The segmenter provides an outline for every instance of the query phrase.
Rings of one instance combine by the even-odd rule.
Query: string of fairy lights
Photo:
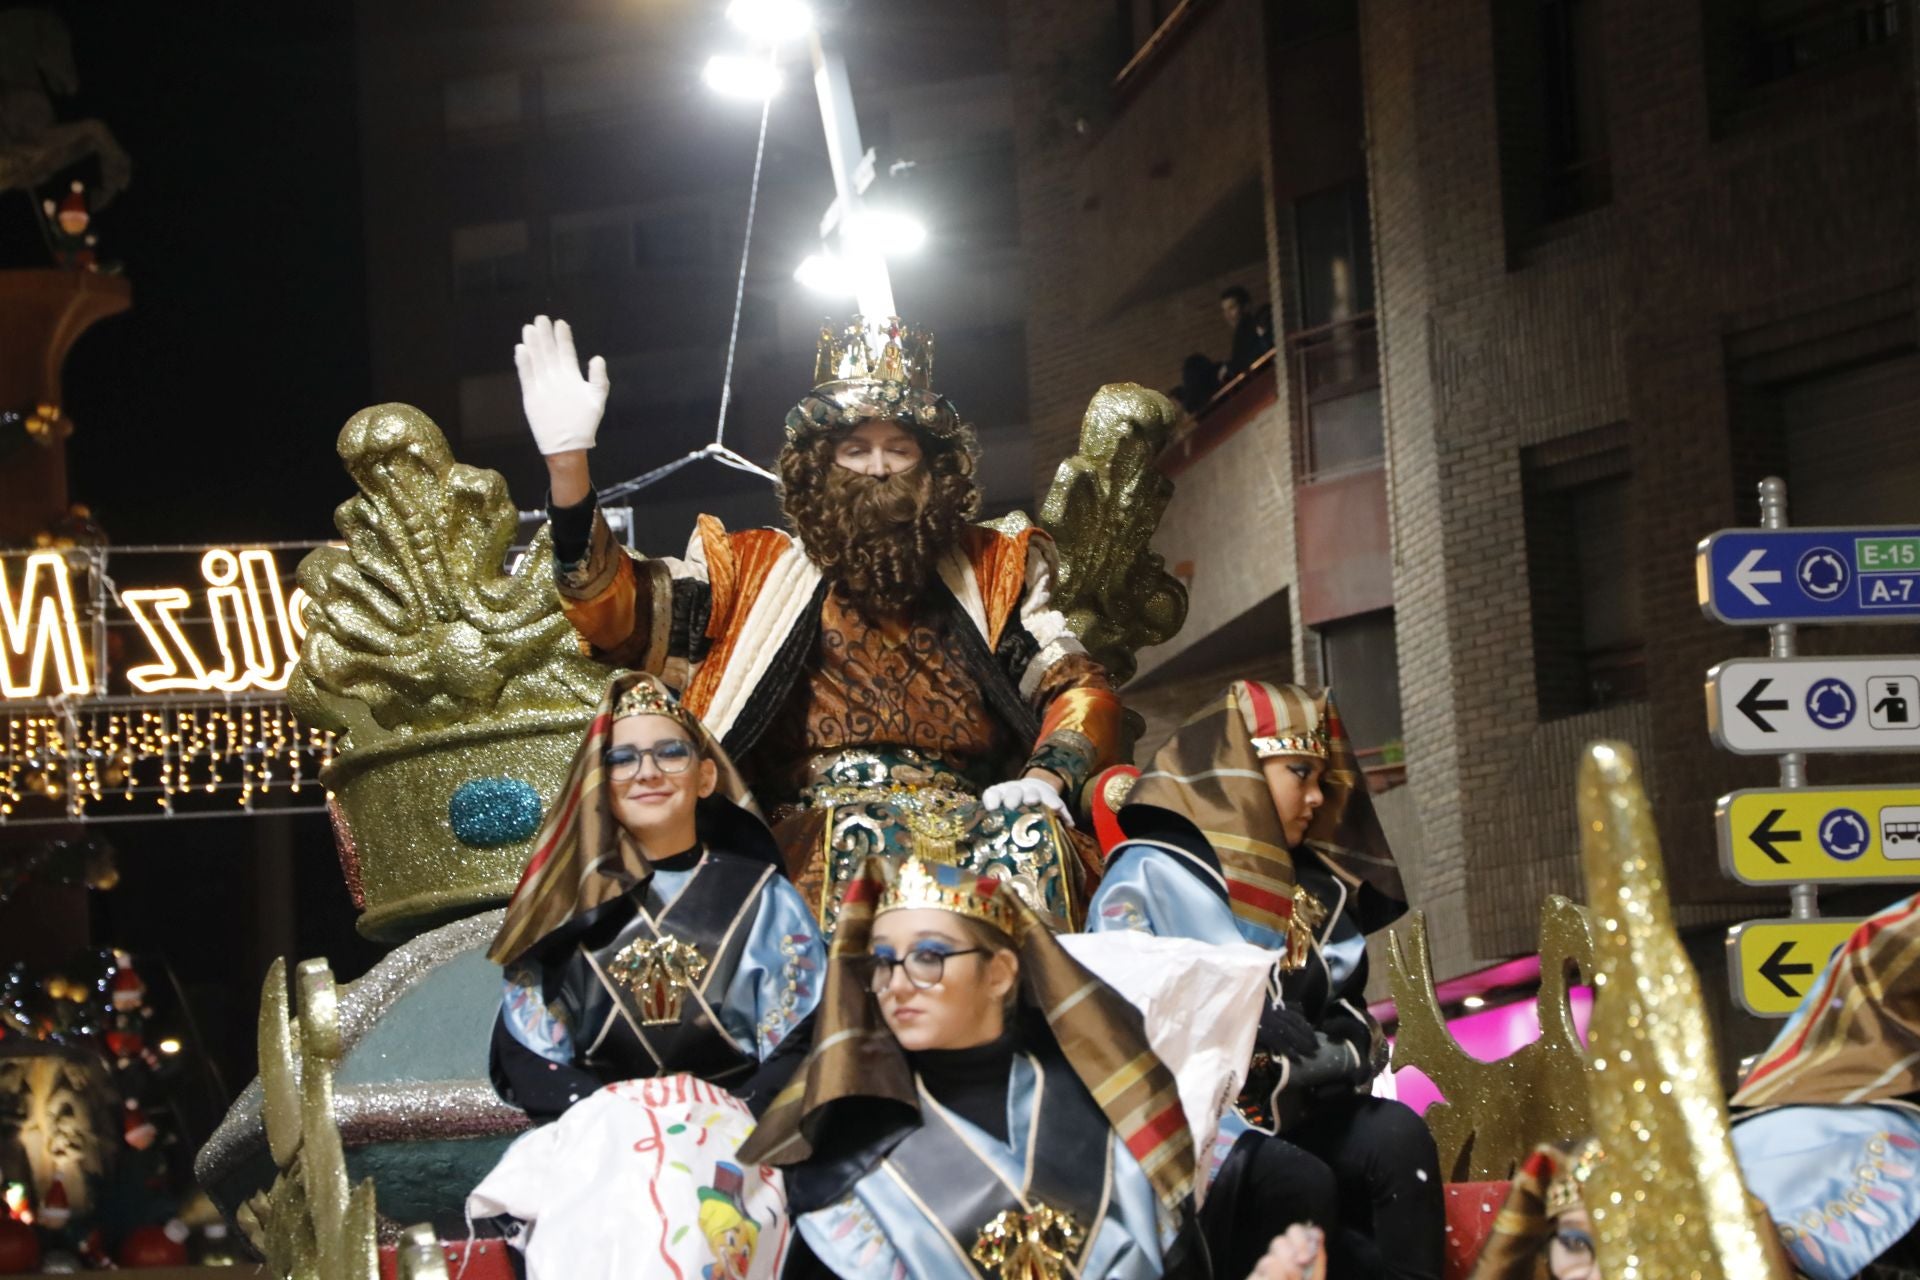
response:
[[[284,701],[208,700],[121,705],[104,704],[7,714],[0,756],[0,822],[17,822],[35,817],[111,819],[174,814],[183,801],[217,795],[231,798],[234,812],[247,812],[271,791],[284,790],[290,800],[324,803],[317,777],[336,752],[334,734],[299,722]]]

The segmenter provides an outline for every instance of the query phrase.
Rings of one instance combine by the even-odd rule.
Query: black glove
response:
[[[1296,1010],[1288,1007],[1271,1005],[1262,1012],[1255,1040],[1255,1047],[1276,1056],[1283,1056],[1297,1062],[1311,1058],[1318,1050],[1319,1040],[1312,1024]]]

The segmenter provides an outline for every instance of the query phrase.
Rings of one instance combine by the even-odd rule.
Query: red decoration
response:
[[[123,1065],[132,1058],[141,1054],[144,1047],[144,1038],[137,1032],[121,1030],[108,1031],[104,1038],[107,1048]]]
[[[163,1228],[149,1225],[134,1229],[122,1241],[117,1257],[118,1262],[124,1267],[177,1267],[187,1265],[188,1253],[184,1244],[172,1240]]]
[[[0,1274],[18,1274],[37,1270],[41,1255],[37,1236],[32,1226],[9,1218],[0,1217]]]
[[[157,1136],[157,1130],[134,1099],[127,1099],[126,1110],[123,1120],[124,1137],[127,1143],[136,1150],[144,1150],[151,1146]]]
[[[111,1004],[116,1011],[126,1013],[138,1010],[146,999],[147,987],[134,969],[127,967],[117,971],[111,983]]]
[[[51,1183],[38,1211],[38,1221],[44,1227],[57,1231],[65,1227],[71,1216],[69,1198],[62,1181],[56,1177]]]

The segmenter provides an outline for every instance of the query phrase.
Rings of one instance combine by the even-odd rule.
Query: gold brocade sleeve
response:
[[[601,513],[596,509],[586,554],[580,561],[565,566],[556,561],[556,587],[562,610],[580,637],[583,653],[614,666],[648,669],[648,660],[662,654],[665,647],[656,643],[654,620],[664,616],[655,597],[671,586],[664,565],[637,559],[619,544]]]
[[[1043,717],[1040,733],[1026,767],[1049,770],[1064,779],[1068,795],[1076,794],[1092,776],[1120,760],[1123,741],[1123,705],[1112,690],[1101,667],[1085,654],[1070,654],[1053,663],[1042,676],[1034,695]]]

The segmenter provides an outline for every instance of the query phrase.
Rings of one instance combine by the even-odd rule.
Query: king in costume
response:
[[[1324,1219],[1335,1276],[1438,1277],[1445,1217],[1436,1150],[1423,1121],[1404,1105],[1371,1096],[1371,1083],[1385,1064],[1384,1039],[1366,1009],[1366,935],[1389,924],[1405,910],[1404,889],[1331,697],[1294,686],[1241,680],[1212,699],[1179,728],[1138,778],[1117,817],[1124,839],[1109,854],[1106,875],[1089,908],[1089,931],[1127,930],[1225,944],[1246,941],[1276,954],[1282,974],[1279,995],[1262,1014],[1240,1124],[1223,1123],[1214,1154],[1223,1169],[1253,1159],[1298,1187],[1293,1203],[1310,1212],[1332,1182],[1338,1222]],[[1299,811],[1283,819],[1268,768],[1298,770]],[[1256,1134],[1276,1130],[1293,1155],[1283,1162]],[[1289,836],[1287,822],[1299,822],[1305,835]]]
[[[1031,527],[1012,536],[969,522],[977,507],[972,433],[951,402],[931,389],[932,337],[893,321],[879,332],[857,320],[842,331],[822,330],[813,390],[788,415],[780,469],[783,507],[795,529],[730,531],[703,515],[683,557],[643,558],[621,549],[591,496],[550,509],[560,601],[588,651],[606,662],[657,673],[733,754],[771,814],[792,874],[832,930],[840,888],[869,855],[900,857],[915,849],[1003,878],[1055,921],[1078,922],[1096,869],[1093,849],[1056,816],[1092,774],[1120,753],[1123,711],[1105,676],[1049,603],[1056,563],[1050,538]],[[597,358],[583,382],[568,328],[541,320],[528,327],[516,356],[533,431],[554,473],[571,450],[583,469],[607,386]],[[920,461],[904,474],[857,475],[835,459],[848,436],[873,423],[895,424],[913,435]],[[586,430],[556,431],[551,389],[597,391]]]

